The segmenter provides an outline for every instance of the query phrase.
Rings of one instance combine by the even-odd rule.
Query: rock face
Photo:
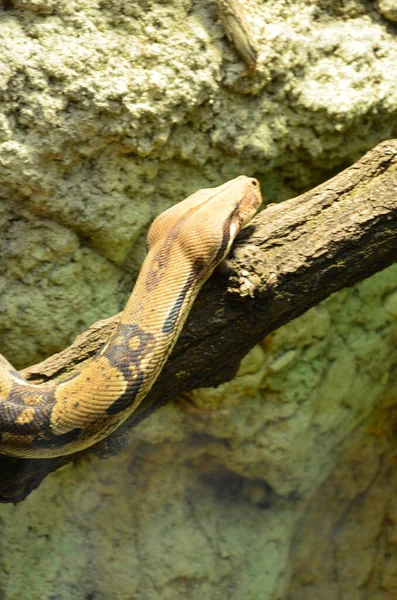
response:
[[[383,16],[392,21],[397,21],[397,4],[396,0],[378,0],[378,6],[379,10]]]
[[[323,180],[382,139],[397,135],[397,37],[372,3],[295,2],[293,11],[281,2],[243,2],[258,56],[256,72],[248,72],[220,25],[214,3],[181,0],[169,3],[74,0],[7,0],[0,9],[0,262],[0,327],[2,352],[19,367],[56,351],[91,322],[120,310],[144,253],[144,234],[153,215],[200,187],[211,186],[242,173],[259,177],[266,201],[282,200]],[[394,480],[397,376],[397,268],[392,268],[349,290],[343,291],[262,342],[244,359],[238,379],[215,390],[198,391],[157,413],[131,434],[130,449],[110,460],[87,459],[54,474],[20,506],[1,506],[3,552],[0,564],[0,586],[5,600],[97,600],[230,598],[234,600],[390,599],[397,586]]]

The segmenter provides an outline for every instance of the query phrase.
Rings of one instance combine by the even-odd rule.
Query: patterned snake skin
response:
[[[155,218],[148,234],[148,253],[116,331],[97,355],[80,370],[63,380],[34,385],[26,382],[0,354],[0,454],[23,457],[44,458],[60,456],[84,449],[103,439],[116,429],[137,407],[155,382],[175,343],[197,294],[216,266],[227,254],[238,232],[254,215],[262,201],[257,179],[241,176],[215,188],[200,190]]]

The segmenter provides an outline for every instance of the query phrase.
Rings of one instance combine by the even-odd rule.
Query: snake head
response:
[[[235,238],[239,232],[251,219],[257,211],[262,200],[259,183],[256,179],[244,176],[240,176],[217,187],[199,190],[178,204],[170,208],[155,219],[148,233],[148,249],[150,250],[156,246],[161,253],[160,246],[166,247],[175,246],[189,262],[198,260],[212,269],[227,255]]]

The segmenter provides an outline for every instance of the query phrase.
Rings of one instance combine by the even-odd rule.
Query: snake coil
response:
[[[238,232],[254,215],[262,201],[257,179],[241,176],[215,188],[200,190],[166,211],[154,220],[148,234],[148,252],[131,295],[123,312],[117,329],[104,346],[81,370],[72,374],[65,380],[48,382],[38,385],[31,384],[24,380],[6,359],[0,355],[0,453],[14,456],[40,458],[55,457],[83,450],[108,436],[135,410],[155,382],[176,341],[198,292],[218,264],[227,254]]]

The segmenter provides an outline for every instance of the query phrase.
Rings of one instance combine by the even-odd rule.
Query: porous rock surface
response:
[[[397,1],[395,0],[378,0],[378,6],[379,10],[383,16],[392,21],[397,21]]]
[[[216,185],[243,172],[260,178],[266,202],[282,200],[325,179],[383,139],[397,135],[397,29],[369,2],[310,2],[243,2],[259,54],[257,71],[251,75],[223,34],[214,2],[90,0],[6,0],[0,8],[0,332],[2,352],[19,367],[57,351],[94,320],[118,312],[126,298],[144,252],[144,234],[152,217],[199,187]],[[1,506],[2,551],[0,561],[0,587],[5,600],[100,600],[229,598],[233,600],[391,599],[397,587],[395,441],[397,378],[397,269],[393,267],[354,288],[338,294],[256,346],[243,362],[238,379],[213,391],[197,391],[160,411],[131,433],[130,448],[111,460],[87,459],[51,475],[21,506]]]

